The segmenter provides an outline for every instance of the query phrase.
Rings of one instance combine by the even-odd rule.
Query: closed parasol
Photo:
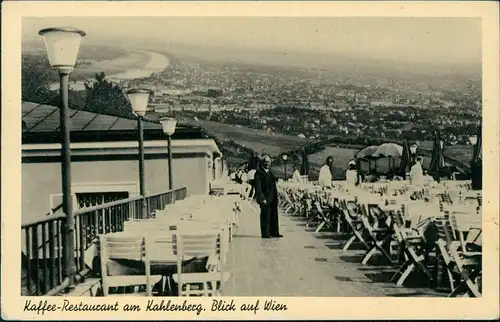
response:
[[[305,149],[303,149],[301,150],[302,158],[301,171],[300,171],[303,176],[308,176],[309,174],[309,166],[308,157],[306,152]]]
[[[445,164],[443,152],[443,141],[441,141],[439,133],[436,130],[435,134],[433,147],[430,166],[428,172],[435,175],[437,180],[439,181],[440,177],[440,170],[444,168]]]
[[[411,155],[409,146],[407,141],[406,138],[403,142],[403,150],[400,163],[399,168],[400,175],[404,178],[411,165]]]

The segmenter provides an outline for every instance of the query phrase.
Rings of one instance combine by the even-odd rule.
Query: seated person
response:
[[[373,183],[378,181],[379,179],[378,175],[375,170],[372,170],[369,175],[365,178],[366,180],[366,182]]]
[[[434,182],[434,178],[430,175],[429,175],[427,170],[423,170],[424,182],[428,183],[433,182]]]
[[[396,175],[395,175],[394,171],[391,170],[389,171],[385,174],[387,180],[393,180]]]

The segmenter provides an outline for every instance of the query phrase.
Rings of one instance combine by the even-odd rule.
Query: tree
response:
[[[100,73],[95,75],[95,82],[91,84],[86,83],[85,86],[86,89],[85,110],[91,112],[122,117],[131,119],[135,118],[132,112],[130,103],[121,89],[118,85],[112,83],[105,79],[105,72]]]
[[[41,59],[35,56],[25,56],[22,60],[22,77],[21,81],[22,89],[22,100],[37,103],[50,104],[54,104],[56,97],[50,90],[49,84],[52,80],[51,70],[42,66]]]

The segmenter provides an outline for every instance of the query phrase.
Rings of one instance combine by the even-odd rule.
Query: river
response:
[[[129,57],[125,56],[121,56],[106,62],[106,64],[114,64],[115,60],[117,65],[123,65],[123,61],[128,59],[136,53],[147,53],[148,57],[148,61],[144,65],[136,60],[132,63],[136,65],[121,72],[105,76],[107,79],[116,80],[130,80],[140,78],[148,77],[155,73],[162,72],[169,66],[170,62],[168,57],[159,53],[139,50],[135,49],[129,49]],[[79,91],[80,90],[85,90],[84,81],[77,81],[75,82],[70,82],[71,89]],[[49,87],[53,90],[59,90],[59,83],[54,83]],[[95,79],[92,78],[87,81],[92,81]],[[143,65],[140,67],[135,67],[138,65]]]

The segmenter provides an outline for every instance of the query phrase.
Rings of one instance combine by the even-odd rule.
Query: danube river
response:
[[[99,68],[99,66],[110,66],[114,67],[123,66],[123,71],[105,76],[107,79],[120,80],[130,80],[140,78],[148,77],[155,73],[162,72],[169,66],[170,62],[169,58],[165,55],[154,52],[143,51],[141,50],[132,49],[127,51],[127,55],[122,56],[109,60],[92,64],[90,68],[93,69]],[[78,81],[74,82],[70,82],[70,87],[75,90],[85,90],[84,81]],[[59,83],[54,83],[49,87],[53,90],[59,90]],[[88,81],[93,81],[93,79],[88,79]],[[127,69],[127,65],[132,67],[128,68]]]

